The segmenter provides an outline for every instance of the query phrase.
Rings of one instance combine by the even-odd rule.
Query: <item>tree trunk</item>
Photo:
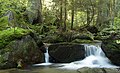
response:
[[[72,9],[71,16],[72,14],[71,19],[71,31],[73,29],[74,19],[74,0],[72,0]]]
[[[116,4],[115,0],[112,0],[112,11],[111,20],[112,26],[114,26],[114,22],[115,12],[115,2]]]
[[[62,17],[63,11],[63,0],[61,0],[60,3],[60,28],[62,25],[62,21],[63,21]]]
[[[90,12],[88,7],[87,9],[87,26],[89,26],[90,22]]]
[[[108,7],[107,5],[108,1],[107,2],[104,0],[99,0],[98,5],[98,12],[97,16],[96,25],[98,28],[100,30],[104,29],[104,28],[109,26],[109,18],[111,18],[107,15],[109,15],[108,12],[109,12]],[[99,26],[100,27],[98,27],[98,26]]]
[[[67,13],[67,5],[66,7],[67,2],[66,4],[67,0],[65,0],[64,6],[65,4],[64,11],[65,11],[64,16],[64,31],[66,31],[66,25]]]
[[[89,26],[93,20],[95,12],[94,14],[94,7],[91,0],[89,0],[90,2],[90,6],[92,7],[87,7],[87,26]]]
[[[31,24],[35,24],[42,23],[42,14],[41,16],[42,8],[42,4],[41,0],[28,0],[28,5],[27,12],[29,21]]]

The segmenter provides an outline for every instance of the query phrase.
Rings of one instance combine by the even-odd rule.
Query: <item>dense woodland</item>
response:
[[[30,30],[33,32],[38,33],[38,35],[43,35],[45,36],[46,34],[50,36],[51,35],[57,36],[53,38],[56,38],[60,36],[53,33],[61,34],[62,35],[63,33],[63,36],[69,34],[68,36],[70,37],[70,33],[72,37],[72,33],[73,34],[77,32],[81,32],[86,31],[84,32],[91,34],[87,36],[93,36],[90,38],[94,39],[94,35],[97,36],[95,35],[112,36],[110,37],[114,36],[113,39],[118,33],[119,35],[120,21],[120,9],[119,11],[120,5],[119,6],[120,2],[119,0],[41,0],[18,0],[0,0],[0,30],[1,32],[7,30],[5,29],[9,29],[13,28],[13,29],[17,28],[21,28],[25,29]],[[70,39],[69,39],[65,41],[70,41]],[[116,39],[118,39],[117,37]],[[105,32],[107,33],[104,33]]]
[[[35,36],[37,37],[36,42],[40,42],[41,41],[45,43],[66,43],[64,42],[71,43],[87,43],[96,42],[99,40],[104,42],[105,41],[111,41],[117,44],[119,44],[120,42],[120,0],[0,0],[0,50],[1,48],[0,54],[1,52],[0,58],[0,62],[3,62],[4,58],[3,60],[2,54],[5,52],[11,51],[11,49],[8,49],[8,44],[13,41],[16,40],[20,39],[24,36],[28,35]],[[7,50],[6,48],[7,46]]]

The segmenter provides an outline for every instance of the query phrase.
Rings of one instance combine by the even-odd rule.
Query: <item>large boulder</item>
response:
[[[50,45],[48,49],[49,49],[50,61],[50,62],[54,62],[63,63],[75,61],[80,60],[84,58],[85,58],[85,54],[84,45],[76,44],[52,44],[54,45]]]
[[[38,47],[36,42],[34,40],[30,35],[26,35],[28,36],[25,36],[22,38],[18,40],[13,41],[8,44],[5,49],[0,50],[0,55],[1,53],[0,57],[0,61],[1,61],[0,65],[0,69],[5,68],[17,67],[17,66],[20,60],[22,64],[23,62],[23,65],[28,65],[36,63],[44,62],[44,54],[39,48],[41,47]]]
[[[120,57],[119,59],[120,55],[120,44],[118,44],[112,40],[113,41],[109,40],[106,40],[108,41],[103,41],[102,46],[103,49],[107,57],[110,59],[113,64],[118,65],[120,66]]]

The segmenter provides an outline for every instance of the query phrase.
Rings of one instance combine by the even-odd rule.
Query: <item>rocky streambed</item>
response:
[[[120,73],[120,70],[118,69],[112,69],[108,68],[110,69],[104,68],[87,68],[87,67],[75,70],[73,70],[61,69],[54,67],[39,67],[35,68],[28,69],[20,70],[22,69],[17,69],[13,68],[15,69],[0,70],[0,73]]]

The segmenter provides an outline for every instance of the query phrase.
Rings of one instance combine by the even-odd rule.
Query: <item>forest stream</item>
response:
[[[78,61],[76,61],[69,63],[50,63],[49,60],[48,46],[46,49],[46,53],[44,54],[45,56],[45,63],[35,64],[26,69],[20,69],[16,68],[3,70],[0,70],[0,73],[120,73],[119,68],[120,67],[110,64],[110,61],[105,55],[101,48],[97,45],[97,46],[85,44],[83,44],[85,48],[86,53],[85,54],[86,58],[82,60]]]
[[[120,0],[0,0],[0,73],[120,73]]]

